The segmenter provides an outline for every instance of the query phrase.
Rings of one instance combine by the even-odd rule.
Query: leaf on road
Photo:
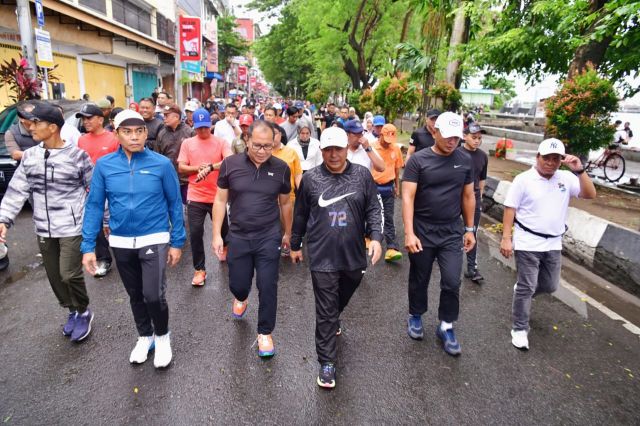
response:
[[[133,390],[134,394],[137,394],[139,391],[138,387],[134,387]]]

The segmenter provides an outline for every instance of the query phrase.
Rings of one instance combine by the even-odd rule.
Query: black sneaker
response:
[[[103,277],[107,275],[111,268],[111,262],[105,261],[99,261],[98,260],[96,269],[94,273],[94,277],[99,278]]]
[[[334,363],[323,363],[320,367],[319,376],[318,374],[317,382],[318,386],[329,389],[335,388],[335,382],[336,372]]]
[[[338,327],[336,332],[336,336],[340,336],[342,333],[341,322],[342,321],[338,320]]]

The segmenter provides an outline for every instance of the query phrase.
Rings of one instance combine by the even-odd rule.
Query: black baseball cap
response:
[[[103,117],[103,113],[102,110],[95,104],[89,103],[82,106],[81,110],[77,113],[75,115],[76,118],[86,117],[87,118],[95,116]]]
[[[481,126],[475,123],[472,123],[468,125],[468,126],[464,131],[465,134],[474,134],[482,131],[482,130]]]
[[[428,110],[426,115],[428,119],[429,118],[438,117],[441,113],[441,111],[437,109],[431,109],[429,110]]]
[[[50,123],[55,124],[60,128],[64,125],[65,121],[61,111],[55,106],[48,103],[42,102],[37,104],[31,112],[23,112],[24,118],[34,121],[42,121]]]

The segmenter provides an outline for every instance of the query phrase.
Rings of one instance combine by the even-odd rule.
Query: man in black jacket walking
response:
[[[325,388],[335,388],[336,339],[341,332],[339,317],[360,283],[367,266],[367,255],[364,241],[365,225],[372,241],[368,251],[372,265],[378,261],[382,251],[380,243],[383,237],[382,202],[370,172],[367,168],[347,161],[347,135],[343,129],[329,128],[322,133],[320,142],[323,158],[323,164],[308,171],[303,177],[296,202],[291,242],[291,259],[295,264],[303,259],[301,248],[303,236],[307,233],[307,243],[316,307],[316,349],[321,366],[317,384]]]

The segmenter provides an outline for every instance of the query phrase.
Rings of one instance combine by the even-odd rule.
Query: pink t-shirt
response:
[[[97,136],[92,133],[83,134],[78,140],[78,147],[86,151],[89,155],[94,165],[100,157],[118,150],[119,144],[117,137],[112,132],[106,131]]]
[[[212,135],[207,139],[202,139],[197,136],[185,139],[182,144],[177,161],[182,162],[190,166],[198,166],[204,163],[217,163],[223,160],[223,151],[226,141]],[[191,201],[206,203],[213,203],[217,190],[217,181],[219,170],[214,170],[202,181],[196,183],[197,174],[190,175],[187,195],[187,199]]]

